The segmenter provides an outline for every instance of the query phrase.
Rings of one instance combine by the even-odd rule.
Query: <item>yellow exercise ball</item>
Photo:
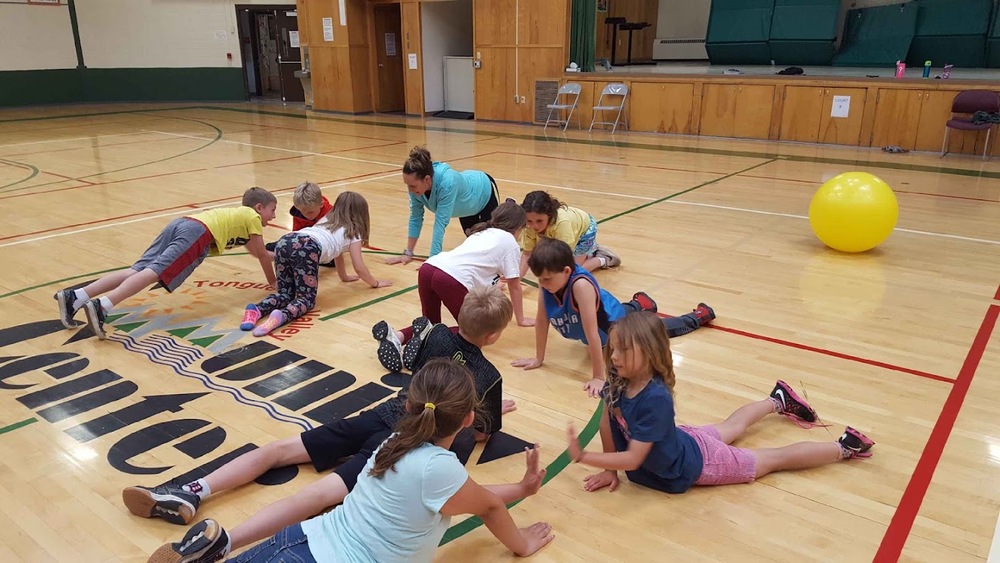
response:
[[[898,218],[898,203],[892,190],[886,182],[871,174],[863,172],[847,172],[836,176],[824,183],[813,196],[809,208],[809,219],[811,227],[820,241],[836,250],[853,253],[867,251],[879,245],[892,233]]]

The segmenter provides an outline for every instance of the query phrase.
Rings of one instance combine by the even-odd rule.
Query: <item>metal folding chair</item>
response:
[[[566,83],[559,88],[556,98],[553,103],[545,106],[550,110],[545,123],[543,130],[547,129],[549,123],[563,124],[563,130],[565,131],[577,106],[581,89],[581,85],[577,83]],[[565,120],[551,118],[555,112],[557,118],[566,110],[569,110]],[[578,123],[578,127],[582,129],[578,112],[577,112]],[[564,103],[560,103],[560,98],[565,98]]]
[[[597,103],[593,108],[593,118],[589,130],[592,131],[594,125],[612,125],[612,134],[616,131],[617,127],[620,121],[627,130],[628,126],[627,117],[624,113],[624,108],[628,93],[628,86],[622,83],[613,83],[605,86]],[[614,121],[598,121],[598,116],[603,114],[603,112],[615,112],[615,117]],[[604,100],[606,96],[613,99],[618,97],[618,104],[614,105],[606,104]]]

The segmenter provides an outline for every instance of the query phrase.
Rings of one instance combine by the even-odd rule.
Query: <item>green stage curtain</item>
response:
[[[572,7],[570,53],[570,62],[576,62],[580,68],[582,72],[593,72],[595,68],[596,34],[596,6],[597,0],[573,0]]]

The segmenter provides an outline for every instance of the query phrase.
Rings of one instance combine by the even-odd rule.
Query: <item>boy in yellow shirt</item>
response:
[[[258,259],[269,285],[274,286],[273,254],[265,249],[261,230],[275,217],[276,197],[260,187],[252,187],[244,193],[241,207],[212,209],[193,215],[176,219],[167,225],[142,256],[131,268],[110,273],[80,289],[65,288],[54,296],[59,305],[60,319],[66,328],[78,327],[73,318],[77,311],[84,309],[89,324],[99,339],[105,339],[104,320],[115,305],[137,293],[155,282],[170,292],[177,288],[208,255],[217,256],[236,246],[246,246],[249,253]]]

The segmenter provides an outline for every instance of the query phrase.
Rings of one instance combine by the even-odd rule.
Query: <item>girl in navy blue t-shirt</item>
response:
[[[731,446],[750,426],[772,413],[782,414],[807,427],[817,423],[817,414],[786,384],[779,380],[768,398],[744,405],[719,424],[697,427],[675,425],[672,391],[675,381],[667,331],[658,317],[650,312],[637,312],[619,319],[612,327],[604,352],[607,369],[607,383],[602,392],[605,404],[600,429],[603,453],[582,451],[572,426],[568,430],[569,450],[572,460],[605,470],[585,478],[585,490],[592,491],[607,487],[614,491],[619,485],[617,470],[623,470],[632,482],[670,493],[683,493],[693,485],[718,485],[750,482],[774,471],[809,468],[848,459],[870,457],[874,442],[849,426],[836,442],[801,442],[778,448],[750,450]]]

